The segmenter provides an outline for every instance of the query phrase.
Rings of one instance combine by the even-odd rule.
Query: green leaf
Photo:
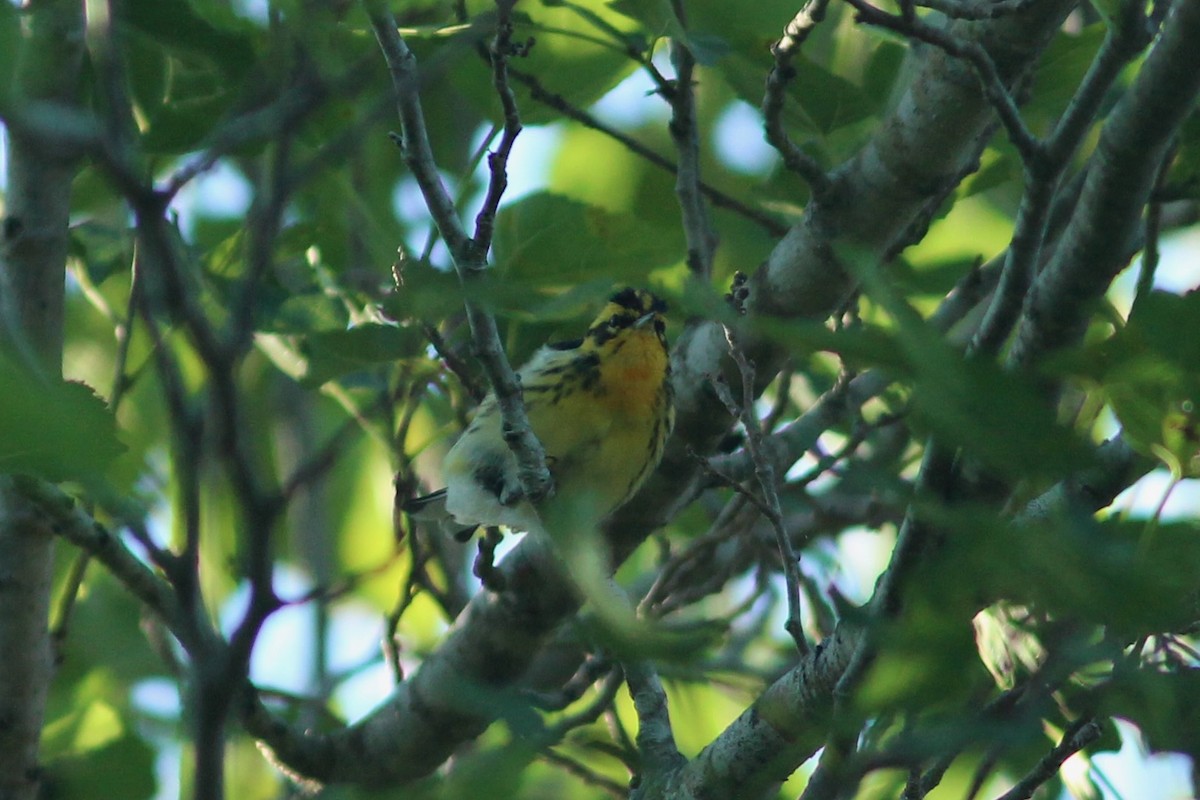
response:
[[[120,6],[123,21],[158,44],[181,53],[189,53],[203,58],[227,78],[236,80],[254,66],[257,58],[253,37],[258,35],[256,26],[231,14],[223,15],[224,24],[218,26],[213,24],[212,4],[207,4],[205,15],[197,14],[196,4],[187,0],[129,0]]]
[[[869,117],[876,111],[876,106],[863,92],[860,88],[846,79],[803,57],[794,59],[793,64],[796,73],[789,86],[790,102],[795,102],[805,113],[820,133],[828,135],[841,128]]]
[[[1169,170],[1166,183],[1171,191],[1182,198],[1200,199],[1200,113],[1193,112],[1180,129],[1177,140],[1177,153]]]
[[[155,652],[143,629],[145,607],[107,571],[97,569],[88,572],[86,581],[74,607],[63,647],[67,657],[60,669],[61,680],[81,682],[87,672],[98,667],[114,679],[126,683],[166,673],[168,669],[160,655]],[[125,702],[119,688],[110,693],[99,694],[115,702]]]
[[[731,51],[731,45],[723,38],[718,35],[697,33],[686,35],[685,40],[688,47],[697,63],[702,66],[709,67],[713,66]]]
[[[2,3],[0,7],[0,111],[8,105],[21,41],[20,24],[16,6],[11,3]]]
[[[1200,707],[1200,669],[1184,669],[1170,674],[1143,670],[1117,673],[1103,703],[1104,713],[1133,721],[1139,728],[1153,752],[1184,752],[1194,759],[1200,759],[1200,717],[1197,712]]]
[[[155,751],[146,741],[135,735],[129,734],[77,756],[58,759],[47,765],[44,780],[44,794],[46,798],[68,800],[72,798],[121,798],[125,800],[148,800],[156,795],[157,785],[155,774]]]
[[[1158,290],[1139,298],[1130,316],[1130,324],[1126,331],[1128,335],[1140,335],[1151,348],[1165,359],[1187,372],[1200,372],[1200,337],[1179,335],[1181,330],[1200,330],[1200,290],[1193,290],[1181,295]]]
[[[255,38],[261,35],[255,25],[230,14],[197,13],[196,4],[187,0],[131,0],[121,6],[121,18],[128,30],[131,93],[143,123],[142,145],[147,152],[174,154],[197,146],[226,113],[239,94],[242,80],[258,60]],[[223,25],[213,25],[213,19],[223,19]]]
[[[1067,368],[1099,382],[1103,394],[1110,403],[1129,440],[1140,452],[1162,459],[1178,475],[1185,476],[1200,473],[1200,344],[1191,336],[1180,336],[1178,331],[1199,329],[1200,325],[1200,292],[1194,291],[1182,296],[1156,291],[1139,298],[1131,313],[1129,324],[1101,344],[1082,351]]]
[[[989,681],[977,654],[972,628],[957,616],[927,597],[908,605],[903,620],[882,630],[879,655],[873,664],[856,699],[863,709],[873,712],[884,710],[948,708],[964,701]]]
[[[909,49],[898,42],[888,39],[878,39],[868,61],[863,80],[863,90],[877,105],[882,106],[889,100],[896,83],[903,73],[903,63]]]
[[[1106,34],[1105,25],[1095,24],[1075,33],[1060,33],[1052,40],[1043,57],[1039,60],[1035,80],[1035,86],[1023,111],[1032,122],[1047,126],[1060,116],[1077,91],[1083,77],[1090,66]]]
[[[679,30],[678,21],[667,0],[610,0],[607,6],[616,12],[640,22],[644,30],[653,38],[675,35]]]
[[[548,285],[572,285],[602,276],[619,283],[642,284],[650,270],[680,261],[684,254],[684,244],[678,228],[667,231],[646,223],[634,215],[613,213],[550,193],[538,193],[503,208],[497,216],[494,250],[499,270],[505,279]]]
[[[368,323],[345,330],[319,331],[302,338],[300,351],[307,360],[306,368],[300,378],[302,383],[309,386],[319,386],[334,378],[375,366],[421,355],[425,345],[425,339],[417,329],[376,323]]]
[[[537,77],[543,88],[576,107],[587,107],[600,98],[637,68],[637,61],[629,56],[630,50],[641,52],[649,46],[650,37],[634,19],[614,11],[605,0],[572,0],[521,5],[524,14],[514,15],[514,42],[533,40],[533,45],[514,67]],[[462,49],[461,56],[455,55],[451,79],[459,90],[494,119],[500,120],[498,100],[492,84],[488,65],[473,52],[476,40],[494,35],[494,7],[490,0],[473,0],[467,7],[474,14],[472,27],[438,45],[443,53],[448,46]],[[543,124],[561,120],[560,113],[546,104],[536,101],[522,82],[512,81],[524,124]]]
[[[127,228],[108,225],[95,220],[88,220],[80,224],[71,227],[69,247],[71,255],[82,262],[89,278],[94,285],[98,286],[115,273],[127,270],[132,260],[132,234]]]
[[[103,401],[84,384],[59,380],[40,380],[0,356],[0,396],[4,397],[4,413],[0,415],[0,472],[32,474],[52,481],[59,481],[97,477],[110,462],[125,449],[118,439],[115,420]]]
[[[988,508],[938,507],[923,503],[920,513],[939,527],[957,535],[948,537],[951,546],[936,570],[951,582],[938,588],[943,597],[964,593],[988,602],[999,599],[1029,605],[1056,618],[1078,619],[1108,626],[1126,638],[1187,628],[1200,610],[1200,529],[1193,523],[1161,525],[1113,520],[1098,521],[1083,513],[1015,525],[996,519],[995,511]]]
[[[896,323],[896,335],[906,361],[904,378],[911,381],[913,409],[918,420],[946,445],[960,447],[998,474],[1014,480],[1054,480],[1087,463],[1090,454],[1086,446],[1057,422],[1054,412],[1030,380],[1005,370],[990,359],[967,358],[927,324],[900,294],[889,278],[880,274],[871,256],[847,246],[838,247],[839,256],[861,280],[870,297],[887,311]]]

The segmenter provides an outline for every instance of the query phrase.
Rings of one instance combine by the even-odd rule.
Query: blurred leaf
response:
[[[228,10],[220,11],[214,4],[191,0],[133,0],[120,6],[121,20],[125,22],[131,93],[139,118],[143,148],[150,153],[173,154],[196,147],[223,117],[241,93],[241,81],[259,61],[255,39],[260,35],[258,27]],[[205,13],[197,13],[202,4]]]
[[[553,2],[521,5],[515,17],[514,41],[523,42],[532,39],[534,44],[513,68],[536,77],[542,88],[575,107],[590,106],[638,67],[630,56],[630,51],[639,52],[649,46],[649,38],[635,20],[610,8],[607,0],[557,0]],[[490,67],[473,51],[475,42],[494,35],[494,9],[490,0],[473,0],[467,5],[472,17],[472,25],[450,40],[463,47],[455,57],[451,78],[460,91],[495,120],[500,120],[498,102],[490,77]],[[535,99],[522,81],[514,80],[511,84],[517,97],[524,124],[542,124],[561,119],[560,113],[551,106]]]
[[[153,114],[163,104],[169,93],[172,68],[171,63],[164,49],[156,39],[134,32],[132,35],[126,36],[124,40],[126,72],[129,82],[130,98],[136,108],[150,110]]]
[[[1022,168],[1020,157],[1006,138],[988,146],[981,155],[980,168],[965,179],[956,191],[956,196],[961,199],[994,189],[1005,184],[1022,179]]]
[[[55,720],[43,730],[45,752],[53,757],[79,754],[103,747],[122,737],[125,732],[125,727],[117,711],[103,700],[93,699],[92,701],[76,707],[70,715]]]
[[[804,112],[819,133],[827,135],[841,128],[872,116],[878,109],[859,87],[842,77],[831,72],[820,65],[801,56],[792,62],[796,73],[789,86],[790,102],[796,103]]]
[[[2,3],[0,7],[0,112],[8,106],[17,60],[17,56],[20,51],[21,34],[17,6],[11,3]]]
[[[345,306],[335,297],[323,292],[309,292],[284,297],[280,303],[272,307],[269,301],[264,301],[263,318],[259,320],[257,327],[260,331],[278,333],[304,334],[310,331],[336,329],[347,324],[348,320]]]
[[[255,64],[257,57],[253,41],[258,29],[250,22],[227,11],[218,14],[215,4],[191,2],[187,0],[128,0],[120,6],[124,21],[160,45],[183,52],[201,56],[228,79],[238,79]],[[204,15],[197,13],[197,5],[203,5]],[[213,19],[220,19],[221,25],[213,25]]]
[[[1076,33],[1060,32],[1053,39],[1038,63],[1030,99],[1025,105],[1024,112],[1031,121],[1039,123],[1039,127],[1047,127],[1061,115],[1079,87],[1080,82],[1090,66],[1107,32],[1104,24],[1093,24]]]
[[[1047,480],[1059,478],[1086,463],[1087,453],[1085,446],[1057,422],[1054,414],[1032,383],[1002,369],[992,361],[965,359],[943,340],[920,337],[926,341],[911,344],[910,365],[913,369],[913,406],[922,423],[946,444],[962,447],[986,466],[1007,477],[1018,480]]]
[[[1155,672],[1146,669],[1118,672],[1104,696],[1103,707],[1104,713],[1130,720],[1138,726],[1153,752],[1179,752],[1189,755],[1194,761],[1200,759],[1200,669],[1191,668],[1169,673]]]
[[[894,260],[890,266],[890,271],[899,288],[909,297],[915,294],[941,297],[951,290],[962,278],[978,265],[978,259],[955,258],[944,260],[929,260],[912,263],[901,257]]]
[[[308,361],[299,379],[305,386],[319,386],[334,378],[364,369],[423,354],[426,341],[422,333],[415,328],[373,323],[366,323],[346,330],[318,331],[301,338],[300,352]]]
[[[926,597],[908,605],[904,618],[882,629],[879,655],[872,665],[856,698],[863,708],[872,712],[908,709],[944,709],[966,701],[979,688],[989,681],[977,654],[972,627],[958,615],[939,604],[936,597]]]
[[[909,49],[897,41],[889,39],[878,39],[875,44],[864,73],[863,90],[879,107],[889,102],[893,88],[903,73],[903,63]]]
[[[136,735],[128,734],[101,747],[76,756],[57,759],[47,765],[42,798],[46,800],[74,800],[78,798],[120,798],[124,800],[149,800],[155,796],[157,785],[155,774],[155,752],[147,742]]]
[[[32,474],[53,482],[96,477],[124,449],[117,437],[116,423],[102,399],[84,384],[59,380],[40,381],[0,356],[0,396],[4,396],[5,410],[0,416],[0,472]]]
[[[1200,325],[1200,292],[1194,291],[1182,296],[1155,291],[1138,299],[1130,315],[1129,323],[1108,339],[1061,360],[1060,368],[1099,382],[1101,391],[1110,403],[1129,440],[1140,452],[1163,459],[1177,476],[1200,474],[1200,346],[1193,337],[1179,335],[1179,330],[1191,330]]]
[[[617,214],[548,193],[539,193],[524,198],[502,209],[497,217],[494,249],[498,268],[505,280],[552,286],[567,286],[603,275],[619,283],[640,284],[652,269],[680,260],[685,252],[678,228],[666,231],[646,224],[633,215]]]
[[[1077,619],[1105,625],[1130,638],[1151,633],[1184,629],[1200,612],[1200,527],[1191,523],[1164,525],[1112,520],[1098,521],[1082,514],[1036,523],[1028,520],[1019,525],[1004,523],[988,508],[949,508],[923,504],[921,514],[940,528],[955,534],[949,537],[945,561],[937,562],[943,596],[965,595],[986,604],[1001,599],[1027,605],[1054,618]]]
[[[126,228],[108,225],[95,220],[89,220],[70,228],[70,254],[82,262],[92,283],[98,286],[115,273],[129,269],[132,262],[132,233]]]
[[[973,620],[976,643],[980,658],[995,680],[998,687],[1007,690],[1035,675],[1045,655],[1045,650],[1040,639],[1030,625],[1024,624],[1027,618],[1020,608],[1001,603],[992,606],[980,612]]]
[[[143,629],[145,609],[129,591],[106,571],[93,567],[89,572],[76,602],[62,649],[65,657],[64,678],[68,675],[77,676],[77,669],[89,670],[100,664],[117,680],[128,683],[166,673],[167,667],[152,648]]]
[[[1161,291],[1153,291],[1138,300],[1130,315],[1130,324],[1124,331],[1127,335],[1144,337],[1145,342],[1157,353],[1184,371],[1194,373],[1200,372],[1200,337],[1180,337],[1180,330],[1193,330],[1200,325],[1200,290],[1192,290],[1182,295]]]
[[[838,247],[838,255],[861,281],[870,298],[884,308],[896,323],[896,335],[907,362],[904,377],[912,382],[912,402],[917,419],[946,445],[963,448],[996,473],[1017,480],[1054,480],[1087,463],[1089,451],[1072,433],[1058,424],[1053,410],[1030,380],[1004,370],[991,359],[967,358],[926,323],[897,290],[890,276],[881,275],[872,257],[849,246]]]
[[[713,66],[731,51],[730,45],[720,36],[709,34],[687,34],[684,39],[697,63],[702,66],[709,67]]]
[[[1193,199],[1200,198],[1200,113],[1193,112],[1183,124],[1177,140],[1177,151],[1167,176],[1166,185],[1174,196]]]
[[[672,36],[680,32],[678,20],[671,7],[669,0],[611,0],[608,4],[613,11],[639,21],[651,38]]]
[[[846,359],[853,368],[861,369],[879,365],[903,373],[907,363],[902,349],[893,332],[876,326],[866,324],[835,331],[821,322],[801,319],[787,320],[772,318],[760,318],[752,321],[756,332],[771,338],[788,349],[794,355],[807,355],[823,351],[836,353]]]

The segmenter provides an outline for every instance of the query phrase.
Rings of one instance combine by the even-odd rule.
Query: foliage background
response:
[[[393,90],[364,10],[349,3],[277,2],[262,10],[214,0],[88,2],[79,93],[48,129],[27,97],[6,89],[0,106],[6,126],[40,132],[75,160],[61,364],[64,377],[92,388],[35,382],[8,352],[0,376],[9,404],[0,426],[0,466],[61,482],[96,519],[179,589],[183,573],[167,551],[193,555],[200,617],[229,639],[249,636],[248,673],[275,711],[302,727],[337,729],[332,716],[357,716],[388,693],[392,672],[377,645],[391,623],[404,675],[426,661],[479,584],[470,574],[474,549],[413,534],[393,513],[393,474],[400,496],[438,485],[437,460],[467,416],[481,376],[469,360],[461,293],[413,177],[387,133],[397,128]],[[1089,796],[1105,787],[1088,758],[1119,746],[1112,715],[1140,724],[1152,750],[1195,753],[1195,655],[1188,645],[1197,557],[1193,471],[1199,297],[1136,290],[1143,316],[1126,326],[1127,304],[1095,313],[1084,344],[1025,377],[1066,382],[1057,424],[1026,383],[970,367],[905,313],[927,314],[978,265],[1006,251],[1027,180],[1018,150],[1002,132],[989,136],[971,173],[927,209],[929,229],[872,278],[853,312],[836,314],[837,334],[811,321],[754,329],[787,351],[786,380],[769,386],[758,409],[786,424],[836,386],[840,371],[884,368],[901,380],[862,410],[836,419],[791,467],[780,497],[804,563],[807,631],[829,636],[834,616],[855,619],[895,543],[928,435],[950,442],[1003,478],[1014,509],[1089,462],[1077,452],[1123,428],[1135,451],[1170,470],[1170,497],[1186,511],[1173,522],[1161,476],[1103,516],[1106,526],[1062,525],[1012,545],[956,550],[916,580],[910,613],[887,635],[890,649],[866,684],[864,743],[900,759],[863,772],[856,797],[896,796],[904,789],[906,745],[926,767],[938,749],[920,735],[946,735],[964,750],[932,796],[963,797],[978,773],[986,795],[998,796],[1051,748],[1082,696],[1104,731],[1044,792]],[[700,318],[717,318],[735,271],[754,272],[810,203],[810,186],[765,149],[756,128],[773,43],[799,9],[793,2],[687,2],[684,26],[666,2],[520,2],[512,83],[525,125],[550,127],[519,136],[509,167],[525,184],[499,208],[486,295],[514,364],[546,340],[576,335],[614,284],[649,285],[672,301],[672,336]],[[64,542],[55,549],[51,625],[56,656],[40,751],[48,797],[154,797],[175,783],[200,797],[207,777],[192,751],[205,701],[196,655],[104,566]],[[717,621],[725,634],[704,650],[658,661],[680,751],[695,756],[798,658],[783,631],[783,587],[768,531],[744,522],[744,554],[704,562],[722,581],[675,586],[673,621]],[[495,8],[483,1],[400,3],[396,16],[420,64],[425,115],[439,171],[468,225],[481,205],[501,116],[488,65],[475,51],[494,34]],[[815,165],[831,170],[861,155],[912,75],[907,38],[858,25],[849,7],[835,4],[796,57],[782,118]],[[638,715],[622,689],[605,717],[570,730],[539,760],[511,745],[539,726],[492,696],[501,718],[429,793],[462,797],[499,758],[509,765],[487,787],[521,797],[596,797],[626,784]],[[995,693],[961,610],[973,592],[1030,604],[1121,650],[1071,662],[1071,679],[1035,717],[980,735],[967,712]],[[689,268],[674,176],[580,114],[675,162],[668,103],[647,73],[673,74],[664,36],[686,43],[699,65],[694,88],[700,176],[725,198],[709,211],[720,241],[706,274]],[[1090,7],[1076,8],[1053,39],[1024,87],[1021,115],[1034,135],[1046,135],[1071,102],[1110,29]],[[622,582],[639,590],[710,527],[733,493],[719,485],[677,515],[621,569]],[[226,796],[267,799],[297,792],[235,723],[223,752]],[[180,263],[178,287],[135,273],[135,230],[155,208],[148,182],[172,190],[161,230]],[[1070,662],[1079,644],[1040,618],[1007,641],[1019,661],[1000,682],[1043,679],[1038,640]],[[1166,227],[1194,221],[1197,123],[1182,125],[1170,171],[1159,182],[1174,190]],[[32,15],[0,4],[0,75],[13,87],[36,55],[16,45]],[[1115,77],[1066,170],[1068,182],[1094,154],[1100,123],[1137,76],[1138,61]],[[996,503],[940,509],[944,526],[989,532],[996,527]],[[282,609],[258,608],[265,562]],[[811,762],[778,791],[792,798],[804,788]],[[288,503],[269,513],[253,505],[279,489]],[[355,787],[329,787],[321,797],[376,797]],[[1141,564],[1129,545],[1167,542]],[[429,341],[462,362],[454,375]],[[71,4],[46,4],[45,13],[72,16]],[[604,693],[600,679],[572,709]],[[961,346],[978,314],[951,336]]]

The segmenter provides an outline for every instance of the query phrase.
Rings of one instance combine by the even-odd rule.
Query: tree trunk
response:
[[[8,182],[0,241],[0,354],[52,381],[61,376],[65,261],[67,256],[70,189],[76,166],[44,151],[38,143],[10,130],[8,145]],[[54,553],[52,533],[16,489],[10,476],[0,476],[0,800],[34,800],[41,780],[37,760],[46,696],[53,666],[48,624]],[[72,102],[77,92],[83,29],[80,3],[63,0],[36,0],[30,3],[13,103]]]

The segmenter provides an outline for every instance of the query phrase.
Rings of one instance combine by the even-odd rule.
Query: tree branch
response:
[[[8,131],[7,184],[4,198],[5,216],[0,223],[0,358],[16,357],[30,374],[56,381],[62,370],[64,289],[72,181],[78,166],[73,158],[60,159],[41,147],[41,142],[18,130]],[[38,755],[48,689],[53,674],[52,647],[48,631],[51,587],[54,565],[54,542],[47,523],[10,476],[0,475],[0,652],[5,663],[0,671],[0,796],[10,800],[32,800],[40,794]],[[82,5],[68,0],[48,0],[30,4],[11,89],[0,90],[22,104],[51,102],[66,105],[74,102],[79,88],[82,59],[83,29]]]
[[[638,789],[633,797],[654,796],[661,789],[667,777],[685,761],[677,748],[670,720],[666,693],[656,671],[647,663],[626,663],[624,669],[639,723],[636,741],[641,760]]]
[[[462,742],[484,731],[497,713],[472,692],[505,690],[530,666],[546,636],[578,608],[578,599],[536,537],[527,537],[500,565],[509,589],[501,595],[477,594],[441,646],[380,708],[349,729],[325,735],[299,733],[252,716],[246,723],[287,764],[320,780],[377,783],[408,780],[431,771]],[[962,160],[974,155],[977,137],[991,119],[991,108],[968,67],[934,48],[921,52],[911,84],[862,152],[833,172],[830,198],[809,204],[804,220],[789,231],[752,279],[749,316],[823,317],[840,303],[852,284],[833,260],[827,240],[831,230],[881,253],[940,189],[945,175],[959,175]],[[727,347],[718,325],[698,322],[686,329],[672,356],[679,422],[661,467],[634,500],[611,516],[603,528],[619,565],[656,526],[673,515],[700,475],[688,447],[707,454],[730,425],[706,383],[725,363]],[[762,708],[788,707],[803,715],[825,701],[848,659],[847,644],[855,640],[841,632],[797,668],[817,671],[821,679],[810,685],[793,677],[797,699],[785,700],[787,688],[772,688],[706,760],[718,764],[722,773],[749,776],[768,763],[786,775],[794,758],[819,746],[825,734],[815,715],[810,729],[785,735],[762,719]],[[1073,3],[1068,0],[1047,0],[1002,19],[958,24],[988,49],[1002,76],[1018,75],[1036,57]],[[739,761],[735,741],[742,736],[760,737],[767,748],[762,761]],[[763,375],[779,360],[779,352],[753,355]],[[785,733],[791,732],[786,711],[780,723]],[[701,770],[688,773],[699,786]]]
[[[1149,198],[1161,161],[1179,126],[1195,106],[1200,90],[1200,49],[1193,46],[1200,34],[1200,10],[1195,3],[1174,2],[1162,31],[1131,86],[1110,113],[1103,128],[1075,214],[1052,259],[1034,283],[1026,301],[1009,359],[1013,365],[1027,365],[1048,351],[1074,343],[1082,333],[1093,306],[1126,263],[1130,243],[1137,232],[1140,211]]]
[[[486,269],[486,251],[491,238],[486,224],[475,233],[484,235],[482,252],[478,243],[467,235],[459,219],[453,202],[439,176],[428,137],[420,99],[416,58],[400,34],[392,13],[375,7],[370,14],[372,27],[390,71],[403,133],[400,143],[404,158],[418,184],[441,235],[451,253],[460,282],[467,294],[465,303],[475,353],[494,391],[504,422],[505,439],[517,459],[519,480],[526,497],[535,501],[552,491],[552,479],[546,465],[544,449],[532,431],[523,405],[520,386],[501,345],[494,316],[483,309],[476,298],[483,295],[481,285]],[[503,162],[494,158],[490,194],[503,191]],[[508,53],[494,53],[493,58],[497,86],[507,89],[503,66]],[[506,112],[506,138],[509,148],[519,126],[514,107]],[[504,38],[503,30],[512,31],[503,9],[511,10],[511,0],[501,0],[498,22],[499,38]],[[516,126],[509,137],[507,128],[515,122]]]
[[[675,79],[668,95],[672,110],[672,117],[668,127],[678,154],[675,191],[680,206],[687,249],[686,263],[693,274],[702,279],[710,278],[717,237],[712,227],[700,188],[701,180],[699,137],[693,82],[695,59],[684,42],[671,42],[671,57],[676,70]],[[682,11],[680,7],[676,12],[683,26]]]
[[[767,141],[779,152],[786,167],[806,181],[815,197],[829,190],[830,180],[819,164],[792,141],[786,129],[783,114],[787,85],[796,75],[791,63],[810,33],[825,17],[830,0],[807,0],[804,6],[788,24],[783,35],[771,48],[774,59],[774,64],[767,78],[762,107]]]

